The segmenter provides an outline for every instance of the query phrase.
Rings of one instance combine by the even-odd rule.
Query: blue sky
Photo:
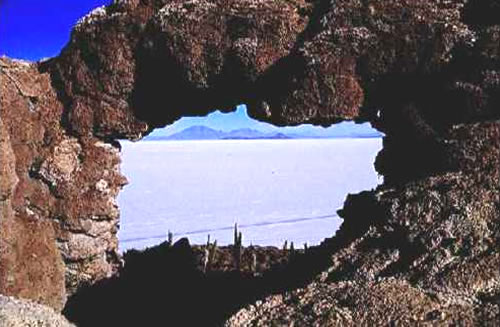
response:
[[[110,0],[51,0],[47,1],[33,0],[0,0],[0,55],[29,60],[37,60],[47,57],[56,56],[68,41],[72,27],[78,19],[96,7],[110,3]]]
[[[109,4],[112,0],[52,0],[48,1],[32,0],[0,0],[0,55],[5,55],[10,57],[35,61],[49,57],[57,56],[69,39],[71,30],[77,20],[95,8],[104,5]],[[278,130],[282,132],[313,134],[335,134],[340,129],[354,132],[358,131],[365,132],[370,129],[369,124],[357,125],[350,123],[343,123],[327,128],[304,125],[297,127],[277,128],[269,124],[258,122],[249,118],[246,113],[246,106],[239,106],[235,113],[224,114],[217,111],[205,117],[191,117],[183,118],[165,129],[158,129],[153,134],[168,135],[194,125],[204,125],[215,129],[226,130],[241,128],[251,128],[266,131]]]

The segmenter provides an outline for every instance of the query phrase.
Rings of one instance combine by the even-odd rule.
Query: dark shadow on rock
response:
[[[140,251],[132,250],[124,254],[125,264],[116,276],[82,288],[69,299],[64,310],[64,315],[79,326],[155,326],[164,324],[174,326],[220,326],[231,315],[244,306],[270,295],[304,286],[328,266],[330,256],[339,241],[327,241],[318,246],[309,247],[307,251],[288,251],[289,258],[286,264],[277,264],[262,275],[257,276],[247,271],[210,271],[205,273],[200,269],[194,252],[187,239],[181,239],[172,246],[165,242],[155,247]]]
[[[134,51],[134,58],[136,63],[135,72],[135,85],[133,91],[128,100],[134,111],[134,115],[138,118],[149,123],[152,128],[165,126],[182,117],[191,116],[205,116],[216,109],[222,112],[231,112],[248,97],[252,83],[246,78],[242,63],[236,60],[229,50],[223,59],[219,76],[207,73],[205,83],[197,84],[191,80],[190,73],[184,65],[178,61],[169,46],[172,42],[165,34],[157,31],[157,27],[148,26],[144,37],[140,39]]]
[[[80,289],[68,302],[64,311],[67,318],[80,326],[155,326],[161,324],[176,326],[214,326],[224,318],[224,314],[233,311],[253,290],[254,280],[237,273],[230,273],[206,275],[197,269],[192,250],[187,239],[181,239],[173,247],[165,243],[143,251],[129,251],[124,258],[126,263],[118,276],[101,281],[91,286]]]
[[[65,86],[59,71],[55,67],[54,63],[57,59],[53,58],[39,63],[38,69],[41,74],[46,73],[50,74],[52,88],[56,92],[58,100],[62,103],[64,107],[60,122],[62,127],[66,129],[71,134],[71,128],[68,117],[69,110],[71,106],[72,102],[71,98],[66,92]]]

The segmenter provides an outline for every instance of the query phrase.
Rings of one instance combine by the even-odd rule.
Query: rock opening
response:
[[[238,224],[244,236],[244,245],[275,246],[281,248],[286,241],[300,247],[319,244],[324,238],[333,236],[342,221],[335,211],[341,208],[347,194],[375,188],[380,181],[373,167],[375,157],[381,146],[381,135],[366,124],[345,123],[328,129],[307,125],[291,128],[280,128],[250,120],[243,105],[236,112],[227,114],[215,113],[206,118],[194,118],[182,119],[164,130],[158,130],[140,142],[121,142],[122,172],[130,182],[117,197],[121,212],[119,238],[121,251],[133,248],[139,249],[163,242],[170,230],[176,239],[187,237],[191,243],[203,244],[209,235],[221,245],[231,244],[233,224]]]

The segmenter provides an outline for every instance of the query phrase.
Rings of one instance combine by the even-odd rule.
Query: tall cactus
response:
[[[235,223],[234,232],[234,239],[233,243],[234,243],[232,251],[233,255],[233,258],[235,262],[236,270],[240,271],[241,269],[241,262],[242,242],[242,233],[238,231],[237,223]]]
[[[215,260],[215,258],[217,247],[217,240],[215,240],[213,244],[210,241],[210,233],[207,238],[207,243],[204,250],[204,272],[205,272],[209,271],[212,265]]]
[[[210,255],[210,251],[208,245],[204,248],[203,269],[203,270],[206,274],[208,267]]]
[[[167,244],[170,246],[174,245],[173,244],[173,233],[169,230],[168,229],[167,238]]]
[[[209,265],[210,268],[211,266],[215,261],[217,250],[217,240],[216,240],[211,244],[210,248]]]
[[[252,255],[251,270],[254,276],[258,275],[257,274],[257,256],[254,249],[252,247]]]

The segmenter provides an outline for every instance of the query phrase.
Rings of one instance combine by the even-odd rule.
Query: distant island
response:
[[[381,137],[384,135],[374,130],[355,131],[344,129],[340,129],[336,132],[327,134],[313,133],[287,133],[275,131],[269,132],[265,132],[249,128],[242,128],[229,131],[224,131],[213,129],[209,127],[201,125],[195,125],[182,130],[182,131],[169,135],[149,135],[143,140],[246,140],[269,139],[298,139],[313,138],[317,139],[324,138],[376,138]]]

